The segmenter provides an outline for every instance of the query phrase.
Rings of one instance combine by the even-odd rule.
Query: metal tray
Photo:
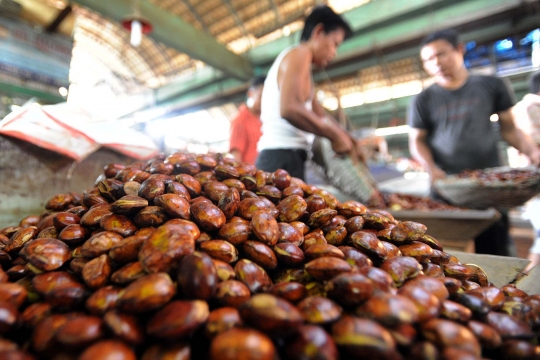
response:
[[[423,211],[405,210],[395,211],[389,210],[396,219],[403,221],[413,221],[421,223],[427,226],[427,233],[444,243],[448,241],[465,242],[472,239],[500,219],[501,216],[499,212],[493,208],[483,210],[471,210],[433,211]]]

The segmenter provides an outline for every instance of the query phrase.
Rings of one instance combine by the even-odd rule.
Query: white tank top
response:
[[[313,138],[313,135],[295,127],[280,115],[280,90],[278,86],[278,72],[282,58],[298,45],[294,45],[283,50],[278,56],[271,67],[267,75],[264,85],[261,101],[261,120],[262,124],[261,128],[262,134],[258,143],[258,151],[269,149],[307,149]],[[312,110],[312,101],[313,93],[305,104],[307,109]]]

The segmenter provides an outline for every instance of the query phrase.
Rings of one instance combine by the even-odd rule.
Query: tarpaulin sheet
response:
[[[150,159],[158,154],[159,150],[156,144],[145,134],[131,128],[123,122],[117,121],[105,121],[95,122],[89,114],[77,108],[64,103],[55,105],[43,106],[35,104],[21,109],[6,116],[0,123],[0,134],[12,136],[79,161],[85,158],[100,147],[107,147],[138,160]]]

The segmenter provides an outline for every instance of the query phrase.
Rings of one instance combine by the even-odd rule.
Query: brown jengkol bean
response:
[[[279,355],[289,359],[306,358],[345,359],[357,357],[378,358],[477,358],[479,354],[513,356],[540,354],[536,331],[540,326],[540,297],[531,296],[509,285],[499,289],[490,284],[484,271],[474,264],[463,264],[446,251],[423,224],[397,220],[386,210],[370,209],[355,200],[340,202],[329,192],[290,176],[284,169],[269,173],[219,154],[177,153],[130,165],[108,164],[91,189],[84,190],[82,195],[67,192],[50,198],[42,215],[30,215],[15,226],[0,229],[0,334],[0,352],[6,349],[21,358],[79,358],[118,357],[124,359],[202,358],[207,359],[275,359]],[[30,333],[30,340],[19,337]]]

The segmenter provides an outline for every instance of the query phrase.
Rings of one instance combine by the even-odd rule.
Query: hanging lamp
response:
[[[141,16],[140,11],[139,4],[139,0],[134,0],[133,5],[133,12],[129,15],[122,19],[121,23],[124,28],[130,32],[130,43],[133,47],[137,47],[141,44],[142,38],[142,34],[147,34],[151,32],[154,26],[148,20]]]

